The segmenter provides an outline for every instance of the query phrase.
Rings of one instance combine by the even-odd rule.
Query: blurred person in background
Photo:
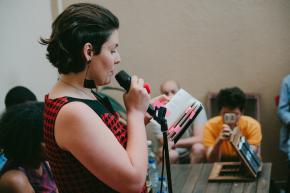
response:
[[[202,142],[203,138],[203,129],[204,125],[207,120],[206,112],[203,107],[203,109],[191,125],[177,142],[176,144],[175,144],[169,140],[169,157],[171,163],[199,163],[205,161],[205,149]],[[162,158],[162,154],[163,136],[160,127],[155,127],[151,126],[153,127],[147,128],[147,135],[151,137],[153,142],[158,141],[153,144],[158,148],[157,152],[158,156],[157,155],[159,162]],[[170,99],[177,93],[180,87],[177,81],[173,80],[168,80],[163,82],[160,86],[160,93],[166,96]]]
[[[43,132],[43,122],[44,102],[27,102],[20,104],[14,105],[6,110],[2,115],[0,121],[0,147],[2,148],[7,160],[0,174],[0,193],[56,193],[57,189],[54,180],[44,153]]]
[[[243,115],[245,107],[246,99],[246,95],[240,88],[236,87],[229,88],[225,88],[220,90],[217,96],[218,109],[220,114],[219,115],[208,120],[205,125],[204,132],[204,144],[206,148],[206,152],[207,158],[209,162],[230,161],[239,161],[239,158],[229,141],[232,134],[233,128],[238,128],[240,132],[246,139],[254,151],[260,156],[260,146],[262,139],[261,126],[259,122],[253,118],[248,116]],[[226,117],[230,116],[232,119],[230,123]]]

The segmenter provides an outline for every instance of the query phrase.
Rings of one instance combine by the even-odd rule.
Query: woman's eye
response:
[[[116,53],[116,50],[111,50],[112,55],[114,53]]]

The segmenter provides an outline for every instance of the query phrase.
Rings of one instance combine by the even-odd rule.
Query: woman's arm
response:
[[[127,193],[134,192],[140,192],[145,182],[147,169],[147,147],[144,120],[144,116],[149,103],[149,97],[144,88],[133,83],[131,86],[133,91],[130,92],[125,96],[132,100],[125,99],[126,104],[128,123],[128,134],[127,147],[125,150],[110,130],[93,110],[85,104],[80,102],[73,102],[66,105],[60,110],[56,120],[55,129],[55,136],[57,144],[63,149],[70,152],[94,175],[109,186],[118,191]]]

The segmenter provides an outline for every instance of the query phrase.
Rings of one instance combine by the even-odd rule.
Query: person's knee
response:
[[[195,143],[192,147],[192,153],[195,155],[204,155],[205,153],[205,146],[204,148],[203,144],[199,143]]]
[[[199,143],[195,144],[192,147],[192,153],[190,162],[193,163],[200,163],[206,161],[205,150],[205,146],[204,148],[203,144]]]
[[[170,151],[169,149],[169,157],[170,163],[178,163],[179,157],[179,153],[175,150],[171,149]],[[161,148],[163,147],[159,148],[157,155],[157,161],[158,163],[162,162],[163,156],[163,148]]]
[[[179,153],[175,150],[170,150],[169,153],[170,162],[173,163],[178,163],[179,157]]]

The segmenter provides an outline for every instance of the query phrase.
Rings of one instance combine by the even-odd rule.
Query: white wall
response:
[[[1,27],[0,34],[0,91],[0,111],[3,111],[5,107],[4,102],[5,96],[8,90],[12,87],[19,85],[25,86],[32,90],[37,96],[38,100],[43,101],[43,97],[57,78],[57,74],[53,67],[49,63],[45,57],[46,47],[39,44],[38,41],[40,37],[48,37],[50,33],[51,15],[51,5],[49,0],[24,0],[26,1],[18,0],[0,0],[0,23]]]

